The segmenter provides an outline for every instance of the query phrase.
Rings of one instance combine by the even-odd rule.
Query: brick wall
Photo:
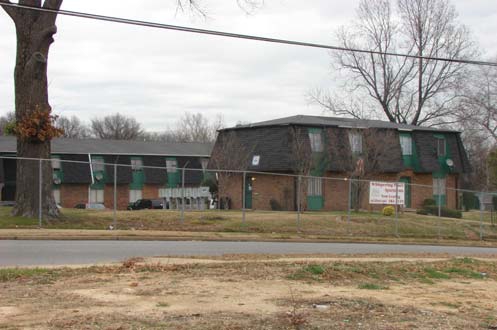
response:
[[[64,184],[60,186],[60,190],[61,206],[67,208],[74,208],[78,204],[84,204],[88,203],[88,184]]]
[[[159,198],[159,190],[162,186],[158,184],[146,184],[143,186],[142,193],[142,198],[145,199],[155,199]]]
[[[273,198],[283,210],[295,210],[295,199],[294,195],[295,191],[295,177],[286,176],[258,175],[251,176],[255,179],[252,182],[252,209],[271,210],[271,206],[270,202]]]
[[[129,201],[129,184],[117,184],[117,209],[124,210],[127,208]],[[104,188],[104,204],[106,208],[113,208],[114,200],[114,184],[106,184]]]
[[[292,177],[266,175],[256,174],[252,183],[252,209],[271,210],[270,200],[275,199],[285,210],[295,210],[296,178]],[[424,199],[433,197],[433,178],[431,173],[423,174],[415,174],[411,170],[397,173],[376,175],[370,179],[376,181],[395,181],[401,177],[411,177],[411,191],[411,208],[420,208]],[[347,211],[348,201],[349,181],[342,180],[347,177],[345,173],[329,172],[325,175],[332,179],[323,180],[324,210],[333,211]],[[219,175],[219,197],[230,197],[232,202],[231,207],[235,209],[242,209],[242,175]],[[447,202],[449,208],[457,208],[457,194],[453,189],[457,188],[457,175],[452,174],[447,177],[446,183],[447,189]],[[375,211],[381,210],[385,205],[369,205],[369,183],[365,182],[362,187],[363,191],[360,203],[360,209]],[[302,210],[306,209],[306,201],[307,181],[304,177],[302,181]],[[427,187],[415,186],[422,185]]]

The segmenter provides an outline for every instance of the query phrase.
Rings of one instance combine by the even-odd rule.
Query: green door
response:
[[[411,187],[410,182],[411,184],[411,178],[409,177],[401,177],[399,181],[405,183],[405,197],[404,195],[405,201],[405,207],[407,208],[411,208]]]
[[[313,211],[317,211],[322,209],[324,204],[324,198],[323,200],[322,190],[323,182],[321,178],[308,178],[307,183],[308,187],[307,192],[307,206],[309,210]]]
[[[245,208],[248,209],[252,209],[252,194],[253,182],[252,177],[248,176],[246,177],[245,192]]]

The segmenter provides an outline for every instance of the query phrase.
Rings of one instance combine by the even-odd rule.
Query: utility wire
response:
[[[129,19],[111,16],[99,15],[75,11],[61,10],[57,10],[40,7],[35,7],[11,3],[0,2],[0,6],[6,6],[21,9],[52,13],[62,15],[90,19],[109,22],[154,28],[201,34],[219,36],[224,37],[257,41],[315,48],[326,49],[336,51],[342,51],[399,57],[457,63],[485,66],[497,66],[496,62],[481,61],[439,57],[430,57],[390,52],[384,52],[335,46],[331,45],[313,43],[282,39],[273,38],[251,35],[233,33],[221,31],[195,28],[184,26],[166,24],[147,21]]]

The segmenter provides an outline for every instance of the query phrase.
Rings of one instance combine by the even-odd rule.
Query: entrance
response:
[[[401,177],[399,181],[405,183],[405,197],[404,195],[405,203],[405,207],[407,208],[411,208],[411,178],[409,177]]]

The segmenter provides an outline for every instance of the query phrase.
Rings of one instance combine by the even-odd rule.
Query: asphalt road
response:
[[[316,253],[349,254],[392,253],[447,253],[453,255],[497,254],[497,248],[459,247],[419,245],[362,244],[352,243],[299,243],[277,242],[213,242],[191,241],[59,241],[37,240],[2,240],[0,244],[0,266],[54,265],[106,263],[121,261],[131,257],[164,256],[192,256],[196,255],[209,256],[217,256],[225,254],[253,253],[260,254],[307,254]]]

